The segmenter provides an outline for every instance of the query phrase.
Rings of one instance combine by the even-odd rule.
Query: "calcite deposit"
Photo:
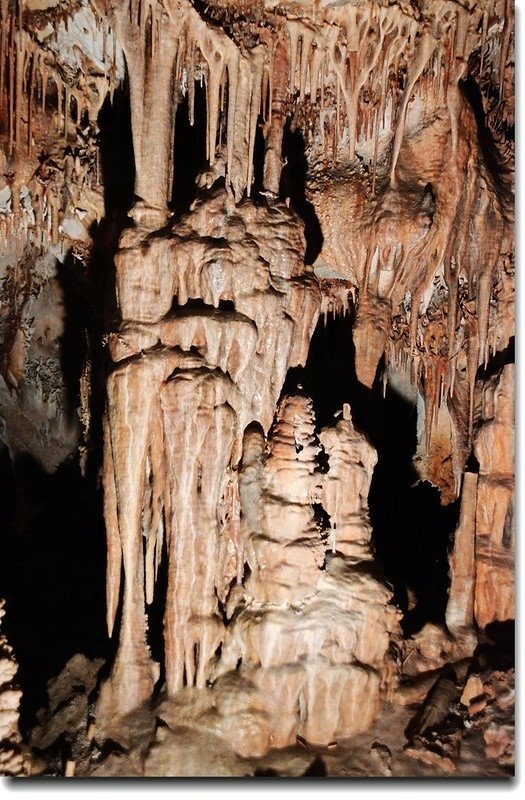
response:
[[[22,745],[19,727],[19,709],[21,692],[16,683],[16,675],[18,668],[12,649],[3,633],[0,633],[0,767],[2,775],[14,776],[28,774],[28,765]],[[3,600],[0,605],[0,620],[5,614]]]
[[[515,616],[514,117],[514,8],[505,0],[0,0],[0,482],[5,483],[6,567],[0,571],[10,642],[0,640],[0,756],[2,772],[110,776],[382,775],[509,775],[513,765],[513,624]],[[42,662],[34,656],[30,603],[54,610],[79,597],[93,597],[59,634],[43,625],[54,655]],[[82,538],[87,564],[70,544],[79,519],[104,518],[105,558],[94,529]],[[33,574],[53,568],[53,552],[61,552],[62,579],[40,591]],[[60,486],[67,486],[62,523],[53,528],[53,505]]]
[[[400,634],[397,609],[388,604],[392,593],[374,574],[367,515],[366,496],[375,455],[368,442],[353,429],[348,409],[336,428],[326,429],[320,435],[330,459],[338,444],[352,442],[353,448],[347,450],[347,474],[343,475],[335,457],[327,474],[320,475],[315,459],[321,447],[316,442],[312,402],[304,396],[284,396],[266,446],[262,431],[247,432],[239,479],[241,517],[254,523],[240,529],[246,544],[246,560],[251,572],[242,601],[243,607],[229,625],[218,669],[232,668],[240,662],[239,673],[255,685],[258,705],[267,715],[266,742],[256,745],[259,752],[292,744],[298,735],[314,744],[326,745],[367,729],[396,684],[396,665],[388,646]],[[323,531],[315,519],[314,502],[333,495],[333,485],[346,477],[361,485],[365,495],[351,492],[334,508],[327,502],[332,525]],[[352,542],[352,522],[354,535],[357,528],[363,540]]]

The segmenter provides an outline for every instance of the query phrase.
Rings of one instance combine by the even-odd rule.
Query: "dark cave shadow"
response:
[[[165,665],[164,620],[169,575],[168,570],[169,564],[166,539],[165,536],[162,547],[162,553],[154,588],[152,604],[146,606],[146,613],[148,622],[147,639],[153,660],[160,664],[160,672],[156,687],[156,694],[162,690],[166,680]],[[120,630],[120,624],[115,626],[115,631]]]
[[[294,392],[299,384],[312,397],[318,428],[334,424],[334,414],[342,409],[343,403],[350,403],[355,427],[365,434],[376,449],[378,456],[369,494],[370,516],[373,528],[373,547],[387,577],[394,587],[394,599],[404,613],[403,630],[408,635],[420,629],[426,621],[444,622],[449,586],[448,553],[452,536],[459,518],[459,501],[442,507],[438,489],[426,482],[417,484],[418,476],[413,464],[417,441],[417,419],[416,406],[388,385],[383,398],[382,368],[380,364],[372,390],[364,386],[357,380],[355,369],[355,349],[352,336],[353,316],[348,316],[319,321],[311,343],[306,367],[289,370],[283,392]],[[416,594],[417,604],[414,610],[408,611],[408,588]]]
[[[303,778],[317,778],[321,777],[325,778],[329,775],[325,763],[319,755],[315,755],[311,763],[301,775],[294,779],[295,780]],[[256,767],[253,778],[258,779],[265,779],[267,778],[278,779],[282,777],[276,769],[265,767]]]
[[[3,524],[1,528],[0,595],[6,598],[6,613],[2,626],[14,652],[19,665],[17,680],[23,691],[21,706],[21,728],[25,733],[32,727],[35,713],[46,702],[46,682],[57,675],[71,656],[78,652],[90,658],[108,656],[108,642],[105,627],[105,536],[100,490],[81,476],[78,458],[68,457],[53,474],[46,473],[34,458],[28,455],[20,456],[12,465],[5,447],[2,451],[2,485],[9,487],[2,508]]]
[[[198,190],[196,182],[197,176],[207,166],[206,151],[206,89],[199,81],[195,81],[194,112],[194,126],[190,125],[189,114],[189,101],[188,94],[179,102],[176,113],[175,124],[172,190],[170,208],[177,217],[187,212],[197,196]]]
[[[196,182],[199,174],[209,168],[206,156],[206,88],[195,80],[194,113],[194,125],[189,124],[189,99],[187,93],[176,107],[172,191],[169,207],[176,219],[188,212],[192,203],[200,196],[206,196],[210,189],[200,189]],[[264,174],[265,142],[263,134],[263,117],[259,116],[256,128],[253,157],[253,183],[251,187],[250,198],[256,203],[264,201]],[[225,186],[225,177],[218,177],[213,185],[214,189]]]
[[[84,263],[70,251],[58,268],[57,276],[62,290],[64,309],[64,329],[60,344],[61,370],[66,389],[68,415],[70,419],[77,415],[80,402],[80,380],[87,355],[90,360],[90,447],[88,455],[88,474],[94,477],[100,468],[102,457],[102,419],[105,405],[106,378],[110,368],[109,356],[103,345],[104,335],[115,326],[119,318],[116,296],[114,259],[122,231],[129,225],[128,212],[133,203],[135,174],[131,126],[131,112],[126,83],[123,88],[115,90],[112,101],[107,97],[98,115],[100,164],[104,194],[105,216],[90,228],[92,245],[88,261]]]
[[[515,338],[513,335],[509,340],[508,346],[490,356],[486,365],[481,364],[478,369],[476,375],[476,381],[481,381],[485,382],[498,373],[508,364],[515,364]]]
[[[65,411],[69,422],[78,417],[77,413],[80,403],[80,381],[87,352],[87,336],[90,320],[90,291],[85,267],[69,250],[62,263],[57,262],[57,279],[62,291],[64,314],[64,329],[60,338],[59,353],[61,372],[65,388]]]
[[[105,334],[116,327],[120,319],[116,296],[116,286],[115,257],[122,231],[131,224],[128,213],[134,202],[135,167],[131,123],[131,109],[127,76],[122,86],[114,92],[112,101],[108,95],[98,115],[100,164],[105,207],[105,217],[91,229],[92,243],[89,265],[90,313],[88,328],[89,351],[91,360],[91,382],[90,405],[91,426],[90,447],[88,455],[88,474],[94,477],[98,472],[102,463],[103,445],[102,423],[106,399],[106,380],[111,368],[111,360],[103,343]]]
[[[484,630],[483,637],[474,654],[473,663],[478,669],[483,670],[488,667],[494,670],[506,671],[515,668],[516,643],[515,628],[515,620],[510,619],[503,621],[496,621],[488,624]]]
[[[279,193],[283,199],[290,198],[290,205],[297,212],[304,222],[304,233],[306,241],[305,264],[313,264],[321,251],[323,242],[323,236],[320,223],[312,203],[307,200],[306,193],[306,181],[308,169],[308,164],[305,152],[305,144],[303,135],[297,128],[293,129],[289,119],[284,130],[282,152],[282,156],[286,161],[282,171]]]

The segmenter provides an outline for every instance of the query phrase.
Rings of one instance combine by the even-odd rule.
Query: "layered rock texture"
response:
[[[54,773],[108,776],[314,774],[305,753],[331,751],[331,774],[476,774],[475,763],[495,777],[510,773],[513,753],[511,630],[514,618],[514,16],[508,0],[339,0],[1,0],[0,49],[0,369],[1,437],[16,493],[11,535],[29,535],[27,464],[53,481],[67,463],[78,465],[78,486],[101,485],[106,536],[106,631],[91,637],[82,655],[73,636],[65,642],[60,676],[25,664],[22,673],[48,683],[49,705],[26,730],[31,745]],[[424,563],[448,563],[448,576],[435,589],[437,614],[424,617],[404,568],[407,515],[397,520],[399,564],[381,563],[383,532],[373,527],[391,452],[399,449],[416,483],[457,516],[434,542],[426,510],[418,522]],[[23,773],[12,650],[2,644],[6,664],[0,700],[2,770],[7,774]],[[406,409],[411,441],[397,443],[365,420],[392,393]],[[331,338],[315,381],[311,375],[312,354],[330,328]],[[334,348],[349,355],[341,376],[332,369]]]

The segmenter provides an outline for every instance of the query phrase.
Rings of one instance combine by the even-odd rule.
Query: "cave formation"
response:
[[[507,0],[1,0],[0,49],[0,466],[2,526],[0,584],[0,773],[15,776],[511,776],[514,762],[514,7]]]

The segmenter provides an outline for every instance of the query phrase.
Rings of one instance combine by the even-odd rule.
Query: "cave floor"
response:
[[[404,685],[421,688],[412,703],[405,693],[406,701],[386,704],[372,727],[366,733],[322,747],[311,746],[299,737],[296,745],[273,751],[259,758],[242,758],[209,728],[185,723],[172,703],[160,697],[155,705],[136,710],[123,721],[119,736],[104,740],[98,735],[96,722],[83,715],[73,732],[73,714],[69,714],[69,740],[73,747],[66,758],[63,733],[55,740],[57,744],[46,752],[33,750],[41,765],[40,774],[85,777],[232,777],[437,778],[511,778],[514,773],[514,669],[489,669],[472,679],[484,690],[465,699],[467,681],[463,687],[463,694],[448,705],[440,719],[418,735],[408,734],[413,723],[428,707],[432,691],[422,691],[421,687],[435,686],[436,673]]]

